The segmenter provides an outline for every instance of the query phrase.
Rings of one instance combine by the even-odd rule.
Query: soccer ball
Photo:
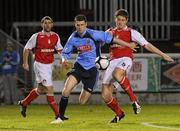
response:
[[[96,59],[95,63],[97,68],[97,69],[102,70],[106,70],[110,63],[107,57],[105,56],[98,56]]]

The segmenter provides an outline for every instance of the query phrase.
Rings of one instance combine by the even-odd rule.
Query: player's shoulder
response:
[[[51,35],[54,35],[59,37],[59,35],[55,32],[51,31]]]
[[[36,35],[43,35],[43,32],[41,31],[38,32],[33,34]]]
[[[74,33],[73,31],[69,37],[69,39],[72,39],[76,37],[77,31],[74,31]]]
[[[72,32],[67,41],[67,43],[72,42],[70,41],[74,41],[76,32],[75,30],[74,32]]]
[[[132,30],[136,30],[131,27],[127,27],[126,30],[131,31]]]
[[[132,32],[135,33],[139,33],[139,31],[135,28],[132,27],[128,27],[127,29]]]
[[[36,39],[39,34],[39,32],[35,32],[37,33],[32,34],[30,39]]]
[[[98,35],[102,33],[103,32],[105,31],[98,30],[87,28],[87,30],[86,30],[91,36],[96,37],[96,35]]]
[[[86,31],[87,32],[91,35],[92,35],[98,31],[93,29],[87,28]]]
[[[111,34],[113,34],[117,32],[117,27],[113,27],[113,26],[109,28],[105,31],[108,32]]]
[[[114,26],[110,27],[109,26],[108,31],[113,31],[117,30],[117,27],[112,27]]]

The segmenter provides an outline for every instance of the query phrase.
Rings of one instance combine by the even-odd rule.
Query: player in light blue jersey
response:
[[[67,119],[64,115],[68,102],[68,98],[73,88],[81,81],[84,86],[81,92],[79,99],[80,104],[85,104],[88,100],[92,93],[97,80],[98,74],[97,70],[95,66],[95,60],[96,58],[99,54],[98,49],[99,51],[100,43],[114,44],[113,43],[119,44],[123,46],[127,46],[133,49],[137,47],[135,43],[128,43],[113,37],[107,32],[94,30],[90,29],[87,28],[87,20],[85,16],[83,15],[77,15],[75,18],[75,25],[76,31],[73,32],[69,38],[62,52],[62,58],[63,64],[68,64],[68,61],[71,57],[71,55],[74,49],[76,49],[78,53],[75,64],[71,71],[67,73],[68,78],[67,79],[65,83],[64,88],[62,92],[62,96],[60,101],[59,104],[59,109],[61,116],[62,121]]]

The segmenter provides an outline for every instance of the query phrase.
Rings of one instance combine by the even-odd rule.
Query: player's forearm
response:
[[[23,54],[23,64],[28,64],[28,60],[29,52],[31,52],[27,49],[24,49]]]
[[[164,57],[164,55],[167,55],[161,51],[150,43],[146,45],[145,44],[145,48],[149,51],[158,55],[162,57]]]
[[[118,45],[126,46],[131,48],[130,44],[122,40],[115,38],[113,38],[113,43],[120,44]]]

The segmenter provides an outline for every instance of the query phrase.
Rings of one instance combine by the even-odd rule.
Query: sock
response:
[[[35,89],[31,90],[31,91],[25,99],[21,101],[22,105],[26,107],[27,105],[31,103],[31,101],[32,101],[38,97],[39,96],[39,92],[38,94],[37,89]]]
[[[121,86],[125,91],[128,95],[132,103],[133,102],[137,101],[137,98],[134,93],[131,86],[129,81],[127,77],[123,77],[123,78],[120,83]]]
[[[52,96],[48,95],[47,96],[47,101],[50,106],[52,109],[56,117],[60,114],[59,113],[58,107],[55,100],[53,94]]]
[[[59,104],[59,112],[61,112],[61,115],[64,116],[65,112],[68,102],[68,97],[62,96],[60,101]]]
[[[120,107],[116,99],[114,98],[112,98],[110,102],[107,103],[107,105],[110,109],[111,107],[111,110],[115,112],[117,116],[121,115],[123,112]]]

